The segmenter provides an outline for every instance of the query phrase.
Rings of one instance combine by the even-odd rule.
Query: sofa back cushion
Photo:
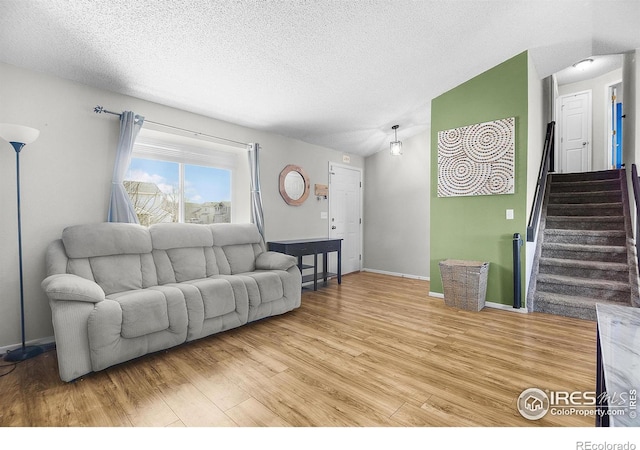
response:
[[[208,226],[196,224],[163,223],[151,225],[149,229],[151,236],[153,248],[153,255],[160,285],[187,281],[209,277],[220,273],[216,261],[216,257],[213,250],[213,240],[211,231]]]
[[[214,224],[210,225],[213,236],[214,251],[216,256],[220,273],[225,275],[249,272],[255,271],[255,260],[257,255],[265,251],[264,242],[255,224],[247,223],[245,224]]]
[[[68,259],[66,272],[74,274],[94,281],[100,285],[107,295],[128,290],[139,289],[157,285],[157,278],[152,256],[151,238],[148,229],[140,225],[120,223],[99,223],[72,226],[64,229],[62,235],[62,242]]]

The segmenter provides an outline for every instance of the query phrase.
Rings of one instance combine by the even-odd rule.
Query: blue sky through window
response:
[[[231,171],[218,168],[185,164],[185,201],[197,203],[227,201],[231,201]],[[133,181],[148,182],[156,184],[161,191],[167,194],[178,191],[179,183],[179,163],[137,158],[132,158],[127,179]]]
[[[198,203],[220,201],[231,201],[231,178],[230,180],[231,172],[227,170],[210,167],[191,165],[185,165],[185,197],[187,201]]]

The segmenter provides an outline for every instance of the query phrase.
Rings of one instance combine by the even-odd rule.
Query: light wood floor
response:
[[[515,408],[518,396],[525,388],[536,387],[544,390],[593,391],[595,384],[595,323],[537,313],[523,314],[487,308],[479,312],[461,311],[445,306],[443,300],[429,297],[429,282],[368,273],[346,275],[340,287],[334,281],[317,292],[304,292],[302,306],[294,311],[85,376],[74,383],[63,383],[58,377],[55,350],[19,364],[12,373],[0,378],[0,426],[249,426],[282,427],[332,426],[401,427],[450,426],[594,426],[593,418],[548,415],[539,421],[524,420]],[[0,375],[8,370],[0,366]]]

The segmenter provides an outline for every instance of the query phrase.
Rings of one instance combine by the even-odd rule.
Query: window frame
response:
[[[241,205],[236,203],[235,198],[239,197],[235,191],[238,187],[235,182],[239,164],[240,151],[246,150],[246,147],[226,144],[220,144],[152,130],[146,130],[143,127],[134,145],[131,158],[170,162],[178,164],[178,188],[179,192],[178,215],[178,223],[185,223],[185,165],[191,165],[226,170],[230,171],[231,207],[231,222],[235,222],[236,216],[240,215],[238,209]]]

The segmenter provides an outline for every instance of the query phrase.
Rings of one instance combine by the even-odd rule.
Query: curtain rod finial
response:
[[[100,113],[104,112],[104,108],[101,106],[99,105],[94,108],[94,112],[97,114],[101,114]]]

